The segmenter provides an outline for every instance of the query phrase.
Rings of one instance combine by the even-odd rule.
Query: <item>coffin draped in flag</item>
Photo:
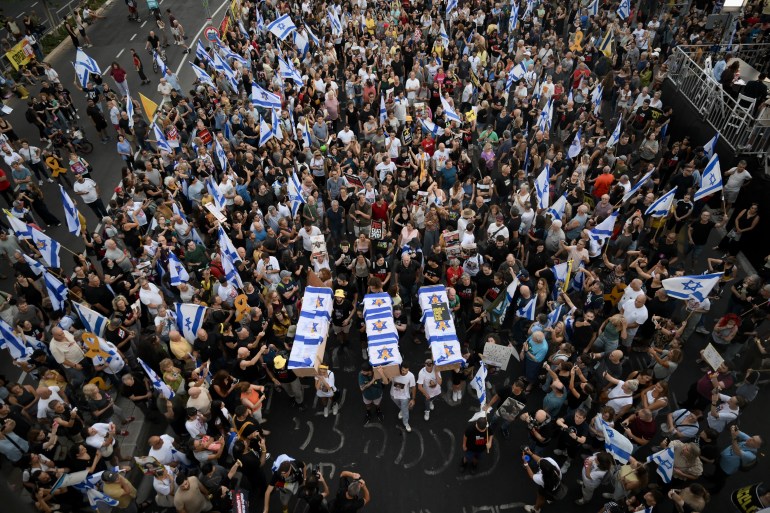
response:
[[[174,391],[170,387],[170,386],[163,381],[161,379],[154,370],[145,363],[141,358],[137,358],[138,361],[151,382],[154,389],[167,399],[172,399],[175,395]]]
[[[302,307],[297,324],[295,339],[288,361],[288,368],[297,371],[305,371],[311,373],[306,375],[314,375],[322,360],[329,329],[329,323],[333,306],[332,289],[323,287],[307,287],[306,292],[307,299],[303,298]]]
[[[364,296],[364,317],[368,343],[369,362],[374,367],[393,365],[398,365],[402,363],[402,357],[399,350],[399,339],[393,316],[392,300],[389,294],[385,293],[377,293]]]
[[[422,320],[424,324],[426,338],[429,342],[434,362],[439,369],[457,365],[464,365],[464,360],[449,306],[448,297],[444,285],[420,287],[418,294],[419,303],[422,310]]]
[[[73,301],[72,305],[79,317],[85,327],[86,331],[94,333],[100,337],[104,336],[104,331],[109,321],[109,319],[103,315],[80,303]]]
[[[615,460],[624,464],[628,462],[633,451],[633,445],[631,441],[604,421],[601,421],[605,439],[605,450],[612,455]]]
[[[201,327],[205,318],[207,307],[201,305],[186,303],[176,303],[176,322],[180,333],[191,343],[197,338],[197,332]]]
[[[668,295],[675,298],[686,300],[692,298],[696,298],[700,303],[704,301],[723,275],[723,273],[715,273],[711,274],[694,275],[674,277],[666,279],[661,282]]]

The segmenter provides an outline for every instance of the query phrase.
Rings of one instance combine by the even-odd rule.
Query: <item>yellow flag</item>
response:
[[[566,276],[566,278],[563,285],[563,290],[566,294],[570,282],[570,278],[572,270],[572,259],[568,260],[568,266]]]
[[[152,121],[155,113],[158,107],[158,104],[145,96],[139,92],[140,99],[144,110],[147,117],[149,121]]]
[[[604,38],[600,44],[599,49],[607,58],[611,57],[613,51],[612,46],[613,41],[614,37],[614,27],[606,34]]]

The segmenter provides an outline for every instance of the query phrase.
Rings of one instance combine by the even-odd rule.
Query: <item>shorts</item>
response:
[[[381,396],[375,399],[368,399],[365,397],[363,397],[363,401],[365,405],[368,405],[373,404],[377,406],[379,406],[381,402],[382,398],[382,394]]]
[[[347,334],[350,332],[350,328],[352,323],[349,323],[345,326],[341,326],[333,325],[332,327],[334,334],[344,333]]]

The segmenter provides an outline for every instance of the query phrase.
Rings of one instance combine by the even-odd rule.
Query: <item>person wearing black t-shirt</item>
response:
[[[340,347],[343,348],[347,345],[347,341],[355,311],[352,303],[346,299],[346,292],[342,289],[337,289],[334,294],[332,314],[332,329],[334,333],[338,338],[340,343]]]
[[[526,381],[521,377],[514,381],[512,385],[508,386],[504,386],[497,388],[494,395],[487,405],[488,411],[493,409],[496,405],[497,409],[509,398],[513,398],[523,404],[526,404],[527,398],[525,391],[526,387]],[[508,429],[512,421],[502,418],[496,410],[491,417],[491,429],[493,433],[499,428],[504,439],[508,439],[510,435]]]
[[[688,246],[685,255],[685,259],[689,260],[693,267],[698,262],[712,231],[717,226],[711,219],[711,212],[703,210],[698,220],[693,222],[689,225],[687,233],[688,239]]]
[[[588,432],[587,411],[583,409],[577,409],[576,411],[556,420],[556,425],[561,431],[558,437],[558,448],[553,451],[557,455],[566,455],[567,458],[561,467],[562,473],[566,472],[569,468],[573,459],[577,457],[580,449],[587,439]]]
[[[467,427],[464,433],[462,443],[463,455],[460,468],[461,473],[469,469],[472,475],[476,472],[480,460],[483,454],[489,450],[495,436],[489,432],[489,426],[485,417],[481,417]]]

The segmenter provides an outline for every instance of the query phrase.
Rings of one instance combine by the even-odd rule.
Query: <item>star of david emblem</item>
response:
[[[694,280],[689,280],[688,282],[684,282],[683,285],[684,289],[688,291],[695,292],[701,288],[702,288],[702,284]]]
[[[382,349],[378,350],[378,359],[384,360],[388,359],[393,358],[393,354],[391,349],[387,348]]]
[[[175,266],[177,274],[180,274],[180,270],[181,272],[182,270],[183,269],[181,265],[177,265]]]
[[[383,331],[387,327],[387,323],[385,321],[379,320],[374,323],[373,324],[373,329],[379,332]]]
[[[716,182],[716,178],[714,174],[710,174],[709,177],[709,183],[710,185],[714,185]]]
[[[480,377],[476,377],[475,380],[479,387],[482,388],[483,388],[483,383]]]
[[[318,323],[313,323],[310,329],[311,332],[313,333],[317,333],[318,331]]]
[[[379,306],[377,307],[384,305],[385,303],[384,299],[380,298],[379,298],[372,300],[372,306]]]
[[[42,240],[40,241],[38,241],[36,245],[38,248],[39,249],[43,250],[46,249],[47,245],[47,242]]]
[[[429,302],[432,304],[437,304],[441,302],[441,301],[438,295],[434,294],[429,297]]]
[[[437,321],[436,324],[436,329],[441,330],[442,332],[447,330],[449,327],[446,322],[447,321]]]
[[[444,345],[444,353],[446,357],[450,356],[455,354],[454,351],[449,345],[445,344]]]
[[[285,28],[285,24],[284,23],[280,23],[276,26],[281,30],[283,30]]]
[[[323,304],[324,298],[320,297],[317,297],[315,306],[318,307],[323,307]]]
[[[267,93],[263,92],[264,93],[260,93],[262,94],[262,98],[266,100],[268,99],[268,97]]]
[[[191,330],[192,320],[188,318],[188,319],[185,320],[185,327],[189,330]]]

